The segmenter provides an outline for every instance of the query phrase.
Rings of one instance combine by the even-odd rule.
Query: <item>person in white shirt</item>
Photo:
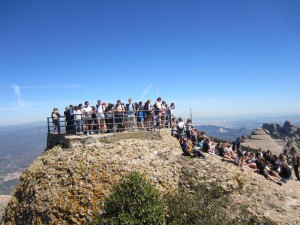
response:
[[[87,101],[85,101],[85,105],[83,109],[85,113],[85,121],[86,127],[85,125],[86,134],[89,135],[89,133],[92,129],[93,120],[92,119],[91,114],[92,108],[93,107],[89,106],[89,102]],[[93,133],[92,131],[91,133]]]
[[[98,118],[99,128],[99,129],[101,133],[105,133],[107,130],[105,118],[105,114],[104,114],[106,110],[105,104],[100,100],[97,101],[96,109],[96,113]]]
[[[128,100],[129,103],[127,104],[126,105],[127,118],[127,122],[131,130],[134,130],[135,126],[134,127],[135,121],[135,119],[136,109],[133,103],[132,104],[132,100],[130,97]]]
[[[82,134],[83,126],[83,115],[84,111],[82,107],[82,104],[78,104],[80,105],[74,107],[73,116],[74,114],[75,126],[76,132],[79,132],[77,133]]]

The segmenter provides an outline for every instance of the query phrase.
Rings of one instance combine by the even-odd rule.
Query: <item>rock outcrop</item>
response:
[[[169,135],[155,136],[146,133],[143,137],[123,139],[108,139],[98,136],[85,138],[71,142],[69,149],[58,146],[49,149],[39,156],[21,176],[20,182],[7,207],[1,224],[85,224],[93,218],[94,213],[101,204],[106,196],[110,194],[113,187],[123,175],[130,171],[139,171],[159,190],[163,193],[176,191],[179,186],[189,188],[189,184],[185,182],[185,175],[197,182],[208,185],[217,182],[223,189],[227,190],[233,207],[229,209],[233,216],[239,216],[240,210],[245,210],[249,213],[263,219],[267,219],[280,224],[300,224],[300,190],[299,185],[295,180],[281,186],[267,180],[262,176],[249,171],[241,171],[233,164],[222,160],[218,156],[206,154],[207,160],[182,156],[178,141]]]
[[[258,128],[254,130],[253,131],[249,137],[243,144],[244,147],[248,147],[248,146],[252,149],[258,149],[260,148],[264,151],[271,150],[272,152],[273,153],[278,155],[281,153],[282,153],[283,146],[285,145],[285,142],[279,139],[275,139],[271,137],[268,131],[261,128]]]
[[[296,135],[298,134],[300,130],[298,126],[290,121],[285,121],[285,122],[282,128],[285,133],[289,135]]]
[[[288,120],[285,122],[282,127],[279,124],[275,123],[264,123],[262,127],[264,129],[270,132],[271,137],[275,138],[276,139],[281,139],[283,140],[291,146],[299,150],[300,144],[300,127]]]

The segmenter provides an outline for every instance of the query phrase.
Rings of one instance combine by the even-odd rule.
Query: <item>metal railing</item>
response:
[[[164,114],[159,114],[154,111],[149,111],[143,110],[136,113],[137,114],[130,115],[130,112],[126,111],[122,113],[110,112],[104,112],[104,117],[102,118],[97,116],[97,114],[93,114],[89,116],[85,114],[74,114],[67,116],[62,116],[57,118],[57,120],[51,117],[47,117],[48,130],[48,134],[91,134],[110,133],[128,131],[145,130],[149,130],[165,128],[171,128],[171,119],[170,110],[166,110]]]

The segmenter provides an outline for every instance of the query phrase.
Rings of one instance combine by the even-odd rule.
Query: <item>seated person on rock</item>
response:
[[[206,138],[203,144],[202,150],[204,151],[202,152],[211,153],[212,152],[211,147],[211,139],[210,138]]]
[[[291,170],[287,164],[285,163],[281,163],[279,169],[279,176],[283,179],[288,180],[292,179],[292,175],[291,177],[292,173]]]
[[[181,139],[180,145],[183,152],[183,155],[188,156],[190,156],[192,152],[192,148],[191,144],[190,146],[188,141],[185,137],[184,139]]]
[[[203,154],[200,149],[197,149],[197,145],[196,142],[193,142],[193,145],[192,152],[195,158],[196,157],[202,157],[200,158],[206,159],[206,158]]]
[[[246,152],[245,155],[245,159],[244,163],[245,161],[244,165],[248,168],[255,171],[256,170],[257,170],[256,164],[255,161],[254,154],[249,152]]]
[[[276,181],[273,177],[269,175],[268,171],[267,171],[265,163],[260,154],[261,153],[256,153],[256,158],[255,162],[257,167],[257,172],[260,174],[264,175],[266,179],[268,179],[278,184],[278,185],[282,185],[282,183],[278,181]]]
[[[234,162],[236,157],[236,156],[232,149],[231,144],[227,142],[225,145],[223,159],[224,160],[231,162]]]

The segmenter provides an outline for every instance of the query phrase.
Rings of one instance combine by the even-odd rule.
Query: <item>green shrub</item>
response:
[[[164,204],[160,194],[158,190],[141,176],[138,172],[132,172],[127,175],[120,180],[119,184],[115,186],[111,195],[105,200],[104,205],[104,213],[97,218],[95,218],[93,224],[125,225],[129,224],[131,225],[135,225],[148,224],[146,225],[164,224],[165,220],[164,208]]]
[[[212,224],[216,225],[221,224],[232,224],[226,212],[225,206],[228,202],[226,196],[223,192],[221,188],[217,186],[212,186],[209,191],[204,185],[197,185],[188,190],[182,190],[174,194],[166,196],[167,211],[166,224],[179,225],[185,224],[186,225],[191,225],[198,224],[196,225],[206,224],[204,225]]]

